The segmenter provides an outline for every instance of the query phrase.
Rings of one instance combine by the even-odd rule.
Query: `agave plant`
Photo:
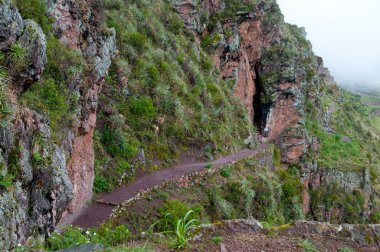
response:
[[[196,225],[197,220],[193,218],[191,219],[190,220],[189,216],[195,212],[191,210],[186,213],[186,214],[182,219],[178,220],[176,228],[176,236],[177,240],[175,246],[175,248],[179,250],[187,247],[190,237],[189,233]]]
[[[176,241],[173,245],[173,249],[174,248],[178,250],[184,249],[186,248],[191,237],[190,232],[192,229],[196,227],[197,220],[193,218],[189,218],[191,217],[189,216],[195,212],[193,210],[189,210],[185,215],[185,216],[177,221],[175,228],[175,230],[166,230],[160,233],[163,234],[170,234],[175,233],[176,237]],[[165,221],[171,214],[172,213],[167,213],[164,218],[152,224],[148,230],[148,234],[151,233],[155,226],[160,223]]]

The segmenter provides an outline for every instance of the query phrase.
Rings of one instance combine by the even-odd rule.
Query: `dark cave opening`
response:
[[[253,98],[254,117],[253,122],[259,132],[261,133],[263,129],[263,125],[264,126],[262,122],[263,120],[263,108],[261,100],[262,87],[257,82],[256,84],[256,93]]]
[[[266,103],[262,101],[265,99],[266,94],[261,82],[259,72],[257,64],[254,69],[255,69],[256,77],[255,83],[256,87],[256,92],[254,96],[253,97],[253,101],[254,115],[253,122],[256,127],[258,132],[262,135],[263,135],[264,129],[266,126],[267,122],[267,118],[270,111],[271,103]]]

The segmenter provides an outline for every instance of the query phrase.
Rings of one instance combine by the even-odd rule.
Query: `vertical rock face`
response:
[[[286,164],[295,164],[301,167],[301,174],[304,185],[303,198],[304,205],[303,210],[306,215],[310,209],[310,200],[309,190],[335,183],[348,192],[359,190],[363,191],[365,195],[365,205],[368,205],[370,190],[370,182],[367,178],[368,172],[360,172],[346,173],[338,171],[327,171],[317,165],[319,140],[309,135],[306,129],[306,108],[308,103],[315,107],[315,114],[313,119],[323,123],[331,118],[331,113],[326,113],[318,98],[323,95],[320,90],[327,85],[334,89],[335,82],[328,69],[324,66],[322,58],[314,56],[310,42],[306,38],[306,30],[285,23],[279,8],[275,0],[241,1],[239,7],[234,6],[234,1],[215,1],[207,0],[201,1],[179,0],[172,0],[172,5],[184,21],[187,28],[194,32],[199,42],[199,46],[213,54],[214,63],[224,79],[231,81],[233,88],[232,92],[244,102],[252,121],[256,126],[260,140],[269,140],[277,144],[281,150],[281,161]],[[321,214],[327,216],[332,213],[325,213],[321,209]]]
[[[3,87],[12,106],[10,114],[2,120],[0,139],[0,161],[1,165],[0,172],[2,177],[10,173],[17,173],[18,175],[14,190],[5,191],[0,188],[0,250],[8,250],[14,247],[18,243],[23,243],[32,234],[36,236],[49,234],[54,228],[72,197],[73,188],[66,169],[66,157],[63,149],[52,142],[48,119],[44,116],[40,115],[26,107],[18,105],[16,95],[27,86],[39,79],[46,63],[46,43],[45,36],[40,28],[34,21],[22,19],[17,10],[10,1],[6,0],[0,3],[0,14],[1,26],[5,28],[1,30],[1,50],[7,51],[11,45],[18,44],[24,48],[24,65],[11,72],[13,76],[18,78],[14,86]],[[14,64],[11,60],[8,64]]]
[[[67,84],[71,86],[74,91],[80,94],[74,128],[67,128],[66,135],[60,147],[53,141],[47,115],[41,115],[27,107],[19,105],[17,96],[40,78],[46,63],[46,40],[45,35],[37,23],[31,20],[23,20],[17,9],[10,0],[0,1],[0,50],[8,54],[14,44],[21,45],[25,52],[25,63],[20,67],[12,67],[10,73],[14,80],[14,85],[5,87],[13,111],[5,118],[0,118],[7,123],[0,125],[0,176],[13,173],[17,174],[12,190],[5,190],[0,186],[0,250],[8,250],[26,242],[29,237],[44,237],[52,232],[57,224],[66,213],[78,210],[92,197],[92,187],[94,176],[94,157],[92,137],[96,121],[96,113],[98,102],[98,95],[116,50],[115,39],[115,32],[111,30],[101,30],[95,14],[92,1],[67,1],[63,0],[55,1],[47,0],[48,12],[55,20],[54,31],[62,43],[81,54],[85,61],[87,73],[85,77]],[[8,64],[11,66],[15,64],[10,56]]]
[[[187,28],[194,31],[201,40],[211,36],[214,43],[211,47],[214,51],[214,63],[219,69],[223,78],[234,82],[234,93],[245,103],[252,121],[257,127],[259,134],[263,134],[264,130],[268,128],[268,134],[264,137],[277,143],[282,147],[283,162],[294,163],[299,162],[310,144],[306,132],[303,128],[304,120],[304,89],[308,84],[315,85],[311,80],[306,80],[307,71],[316,70],[317,66],[316,59],[311,49],[311,45],[306,39],[304,30],[284,23],[282,15],[276,1],[259,1],[254,5],[250,5],[250,1],[245,1],[248,11],[239,11],[230,16],[226,16],[231,7],[223,1],[171,1],[174,7],[185,21]],[[312,69],[306,69],[304,63],[307,59],[309,61],[308,66]]]
[[[71,129],[73,138],[69,139],[70,153],[68,163],[68,172],[74,187],[73,198],[68,207],[64,217],[71,213],[80,210],[92,197],[92,189],[94,178],[94,163],[93,134],[96,123],[96,112],[98,104],[98,94],[102,86],[109,67],[116,51],[115,31],[111,29],[105,31],[106,36],[100,34],[100,26],[93,8],[95,3],[91,1],[79,1],[65,0],[53,1],[47,0],[49,14],[55,18],[54,29],[58,35],[61,42],[71,48],[80,51],[85,60],[89,74],[77,83],[75,89],[82,94],[80,101],[80,114],[78,114],[78,122],[75,129]]]

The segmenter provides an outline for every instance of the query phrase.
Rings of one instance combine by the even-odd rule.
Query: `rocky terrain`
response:
[[[113,190],[155,171],[171,167],[176,163],[207,163],[205,169],[212,169],[212,161],[247,147],[256,148],[260,142],[267,142],[271,147],[262,156],[226,167],[199,183],[183,186],[182,180],[159,192],[159,201],[147,202],[145,197],[129,208],[125,205],[99,230],[110,244],[95,235],[90,242],[114,246],[126,241],[127,236],[104,231],[110,229],[130,234],[125,223],[134,235],[145,230],[163,214],[157,207],[167,204],[165,194],[170,195],[185,205],[182,209],[199,207],[197,218],[205,222],[216,222],[223,219],[255,218],[272,227],[304,219],[335,223],[367,224],[380,222],[379,179],[379,133],[367,107],[360,98],[338,87],[322,59],[314,54],[304,29],[286,23],[275,0],[140,0],[113,1],[73,0],[1,0],[0,5],[0,221],[0,250],[14,250],[18,245],[59,250],[66,242],[71,246],[87,242],[77,230],[66,231],[69,235],[75,233],[78,241],[71,237],[58,245],[52,239],[60,240],[54,231],[59,223],[69,223],[83,210],[96,194]],[[358,246],[377,246],[377,226],[366,243],[349,238]],[[152,208],[156,210],[147,212],[144,219],[137,218],[135,214]],[[175,209],[165,209],[174,215]]]

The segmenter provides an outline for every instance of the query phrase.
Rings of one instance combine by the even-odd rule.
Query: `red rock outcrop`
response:
[[[216,28],[210,29],[206,23],[202,23],[199,16],[203,15],[210,19],[217,13],[223,12],[227,5],[222,1],[204,1],[200,3],[202,8],[197,8],[192,1],[176,1],[175,8],[184,20],[187,28],[196,32],[201,41],[206,36],[220,39],[214,51],[214,63],[220,71],[223,78],[235,82],[234,92],[245,104],[252,122],[256,124],[259,134],[263,134],[264,129],[268,128],[268,135],[263,138],[275,142],[281,146],[283,162],[296,163],[300,161],[308,145],[306,132],[296,128],[302,127],[303,109],[303,97],[301,89],[304,84],[303,72],[290,64],[284,68],[282,60],[275,57],[264,60],[266,51],[281,44],[281,40],[286,40],[281,24],[282,16],[275,1],[261,1],[249,12],[236,13],[235,17],[220,19],[216,24]],[[287,78],[283,79],[274,79],[270,84],[263,84],[263,75],[269,72],[284,72]],[[278,17],[278,24],[271,24],[268,28],[268,20],[271,15]],[[301,57],[295,53],[291,61],[299,61]],[[275,62],[269,64],[266,62]]]
[[[77,115],[78,119],[75,129],[71,129],[74,137],[70,137],[67,141],[69,147],[68,172],[74,188],[74,196],[68,207],[62,221],[70,214],[79,211],[87,202],[91,200],[93,192],[94,170],[93,132],[96,125],[96,112],[98,104],[98,95],[102,86],[113,56],[116,52],[115,37],[115,32],[112,30],[108,30],[108,37],[103,36],[99,29],[98,18],[93,9],[93,1],[80,1],[58,0],[60,1],[48,3],[50,7],[49,10],[50,15],[55,18],[54,28],[57,33],[59,33],[61,42],[71,48],[80,51],[84,58],[89,75],[84,77],[78,83],[74,83],[76,89],[82,94],[80,102],[80,113]]]

